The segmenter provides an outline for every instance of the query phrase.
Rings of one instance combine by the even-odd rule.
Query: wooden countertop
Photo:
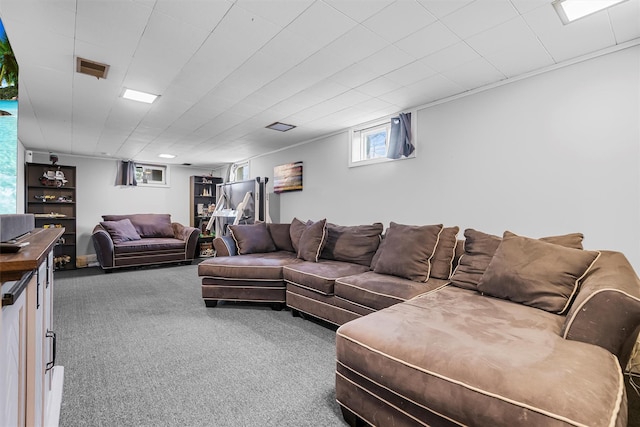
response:
[[[0,254],[0,282],[20,280],[25,272],[36,269],[44,260],[53,247],[63,234],[65,230],[64,228],[57,228],[41,229],[37,228],[32,230],[30,234],[20,239],[19,242],[29,242],[29,245],[25,246],[15,253],[4,253]]]

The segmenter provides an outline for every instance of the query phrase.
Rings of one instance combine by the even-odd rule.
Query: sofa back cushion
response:
[[[131,222],[128,218],[116,221],[104,221],[99,223],[109,234],[111,238],[114,243],[121,243],[127,241],[134,241],[142,239]]]
[[[301,234],[298,243],[298,248],[297,257],[307,261],[318,262],[322,250],[326,241],[326,219],[323,219],[316,222],[309,222],[308,224]]]
[[[349,262],[362,265],[369,266],[375,253],[380,243],[381,237],[384,227],[382,223],[375,223],[371,225],[341,226],[333,224],[327,224],[327,236],[325,244],[321,254],[321,258],[340,261]]]
[[[171,218],[170,214],[132,214],[128,215],[103,215],[102,217],[104,221],[118,221],[124,219],[129,219],[138,233],[142,238],[149,237],[168,237],[173,238],[174,234],[171,222]]]
[[[425,282],[429,277],[431,259],[433,255],[443,228],[443,224],[419,226],[398,224],[391,222],[386,234],[374,267],[374,272],[401,277],[418,282]]]
[[[304,222],[298,219],[299,218],[295,218],[291,221],[289,232],[290,230],[290,238],[291,242],[294,252],[298,253],[299,249],[299,241],[302,234],[305,230],[310,221]]]
[[[493,257],[502,240],[501,237],[485,233],[472,229],[466,229],[464,233],[465,238],[463,255],[459,259],[458,264],[451,277],[451,281],[453,285],[466,289],[473,290],[477,290],[477,286]],[[579,233],[572,233],[565,235],[544,237],[539,240],[564,246],[577,249],[582,249],[583,234]]]
[[[290,235],[290,224],[267,223],[267,228],[275,245],[277,250],[281,250],[291,252],[295,252],[295,249],[293,247]]]
[[[506,231],[503,238],[477,287],[478,291],[489,295],[534,307],[557,314],[565,314],[578,289],[579,282],[588,272],[600,255],[600,252],[570,248],[540,240],[519,236]]]
[[[456,253],[457,235],[459,231],[459,227],[456,226],[452,227],[444,227],[440,236],[432,259],[431,266],[430,277],[441,279],[449,279],[452,273],[453,261]]]
[[[264,253],[277,251],[277,249],[266,224],[262,222],[252,224],[230,225],[229,227],[230,233],[234,240],[239,254]]]

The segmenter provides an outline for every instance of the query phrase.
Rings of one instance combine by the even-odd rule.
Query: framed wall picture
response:
[[[286,164],[274,167],[274,193],[280,193],[294,191],[301,191],[303,188],[303,161]]]

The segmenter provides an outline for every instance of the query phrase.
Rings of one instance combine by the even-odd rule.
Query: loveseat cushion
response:
[[[485,233],[472,229],[466,229],[464,233],[465,238],[464,249],[464,253],[460,258],[456,267],[451,277],[452,284],[463,289],[475,290],[489,264],[502,240],[501,237]],[[565,235],[545,237],[538,240],[540,240],[572,248],[582,249],[583,234],[579,233],[572,233]]]
[[[382,274],[388,274],[419,282],[425,282],[429,277],[431,259],[437,245],[439,236],[443,228],[443,224],[418,226],[399,224],[392,221],[385,235],[384,243],[374,268],[374,272]]]
[[[599,347],[567,340],[559,336],[564,317],[500,299],[484,297],[473,291],[448,286],[443,289],[413,299],[349,322],[338,329],[336,339],[337,363],[336,396],[338,401],[356,412],[359,404],[356,393],[379,396],[378,402],[394,404],[416,419],[424,419],[423,413],[435,413],[464,425],[511,426],[526,424],[531,426],[552,425],[578,425],[603,426],[624,425],[626,405],[623,378],[616,359],[612,354]],[[392,420],[376,419],[376,411],[358,414],[374,425],[389,424]]]
[[[139,254],[141,255],[145,253],[169,251],[175,252],[176,251],[185,251],[185,242],[181,240],[173,238],[145,238],[135,241],[127,241],[114,244],[114,252],[116,256],[124,254]]]
[[[579,282],[587,273],[599,256],[601,252],[569,248],[539,240],[516,235],[506,231],[500,244],[479,283],[477,289],[482,293],[509,300],[555,313],[562,314],[566,312],[578,289]]]
[[[369,270],[368,266],[331,260],[320,259],[318,262],[301,262],[283,267],[283,276],[285,280],[303,288],[310,289],[318,293],[325,295],[334,295],[334,283],[336,279],[346,276],[362,273]]]
[[[416,282],[404,278],[367,271],[365,273],[348,276],[336,279],[334,287],[335,296],[339,299],[342,299],[375,310],[380,310],[395,304],[405,301],[422,294],[433,291],[442,287],[449,283],[447,280],[437,279],[431,279],[427,282]]]
[[[283,266],[299,262],[294,253],[285,251],[276,251],[267,253],[208,258],[198,265],[198,275],[203,276],[233,279],[276,280],[283,280]]]
[[[102,217],[104,221],[117,221],[125,219],[129,219],[141,237],[174,237],[170,214],[132,214],[128,215],[103,215]]]
[[[375,253],[380,243],[382,231],[384,227],[382,223],[376,223],[369,225],[343,226],[332,224],[327,224],[327,235],[326,242],[320,256],[325,259],[349,262],[369,266]]]
[[[99,224],[108,232],[112,239],[113,243],[119,243],[129,241],[133,241],[140,240],[142,236],[140,236],[131,222],[128,218],[117,221],[103,221]]]
[[[230,233],[235,242],[239,254],[263,253],[276,251],[276,247],[265,223],[260,222],[252,224],[229,225]]]

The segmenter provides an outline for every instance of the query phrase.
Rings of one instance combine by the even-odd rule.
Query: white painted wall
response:
[[[188,225],[190,212],[189,177],[193,175],[207,175],[212,171],[178,165],[170,165],[170,187],[129,187],[115,186],[118,160],[70,156],[60,154],[58,164],[76,166],[77,184],[76,188],[77,216],[76,225],[77,233],[77,255],[95,254],[91,237],[91,231],[102,220],[101,216],[108,214],[155,213],[170,213],[173,221]],[[49,154],[34,152],[34,163],[49,163]]]
[[[251,176],[273,176],[273,166],[300,160],[304,162],[304,191],[280,194],[280,221],[286,222],[297,216],[302,219],[324,218],[342,225],[392,221],[415,224],[443,223],[501,235],[505,229],[532,237],[579,231],[585,233],[585,248],[618,250],[624,253],[638,272],[640,267],[640,47],[636,46],[448,102],[419,109],[417,116],[418,158],[355,168],[347,168],[348,136],[346,132],[251,160]]]

